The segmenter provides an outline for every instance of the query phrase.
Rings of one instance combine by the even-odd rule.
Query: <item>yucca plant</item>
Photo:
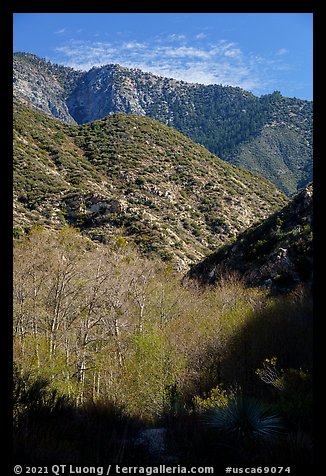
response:
[[[205,423],[231,437],[238,439],[243,439],[248,438],[253,439],[261,437],[271,437],[280,433],[283,427],[279,416],[271,412],[265,404],[257,400],[241,396],[237,396],[230,400],[226,406],[208,409],[204,414],[203,418]]]

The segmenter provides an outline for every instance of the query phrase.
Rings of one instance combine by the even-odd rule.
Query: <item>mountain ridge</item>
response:
[[[68,123],[83,123],[92,121],[116,112],[120,112],[150,117],[174,128],[193,140],[203,145],[220,158],[240,167],[264,176],[290,196],[312,180],[312,102],[282,97],[278,91],[258,98],[249,92],[237,87],[191,83],[158,76],[135,69],[130,69],[117,65],[106,65],[83,72],[52,64],[30,54],[22,53],[14,53],[14,96],[26,103],[31,102],[39,109]]]
[[[79,228],[95,240],[104,241],[118,235],[122,235],[133,241],[146,253],[156,252],[164,259],[176,260],[183,269],[252,224],[264,218],[287,202],[286,197],[272,184],[261,178],[227,163],[173,129],[147,117],[117,113],[97,121],[82,125],[67,125],[58,120],[29,108],[16,100],[14,106],[14,219],[17,232],[27,229],[34,223],[44,226],[61,227],[69,224]]]

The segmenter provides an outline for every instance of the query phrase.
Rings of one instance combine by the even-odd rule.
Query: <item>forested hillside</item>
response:
[[[160,77],[138,70],[125,68],[118,65],[108,65],[85,72],[78,72],[62,66],[54,65],[28,53],[14,53],[14,96],[20,100],[31,103],[39,109],[68,123],[87,123],[117,112],[147,116],[176,129],[194,141],[203,145],[217,156],[242,168],[259,174],[268,179],[289,195],[308,184],[312,179],[312,102],[291,98],[282,97],[279,92],[258,97],[240,88],[217,85],[201,85]]]
[[[101,120],[79,126],[68,126],[46,115],[36,112],[17,102],[14,107],[14,222],[16,233],[20,233],[34,224],[60,228],[66,224],[74,225],[94,239],[104,242],[117,235],[125,236],[145,253],[154,253],[184,269],[197,260],[250,225],[259,221],[286,203],[287,199],[277,188],[267,181],[235,167],[221,160],[173,129],[147,118],[122,114],[115,114]]]

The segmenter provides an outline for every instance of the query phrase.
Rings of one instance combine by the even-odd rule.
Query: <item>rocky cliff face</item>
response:
[[[192,84],[156,76],[139,70],[124,68],[118,65],[108,65],[85,72],[75,71],[70,68],[54,65],[29,54],[14,54],[14,91],[15,97],[67,123],[85,123],[99,119],[116,112],[148,116],[181,132],[196,142],[202,144],[217,156],[240,167],[262,175],[271,181],[287,194],[292,194],[312,180],[312,102],[295,99],[283,98],[280,94],[276,93],[259,98],[241,88],[213,85]]]
[[[299,283],[312,283],[313,241],[313,210],[312,206],[313,196],[313,185],[311,184],[295,197],[287,206],[264,221],[259,225],[251,228],[243,233],[233,242],[223,247],[192,268],[189,275],[206,283],[215,283],[222,277],[234,273],[238,274],[249,285],[269,288],[275,291],[287,291]]]
[[[13,86],[14,98],[19,100],[26,104],[31,105],[31,104],[39,110],[63,121],[69,124],[76,122],[70,113],[66,101],[73,84],[82,73],[73,70],[48,63],[33,55],[15,54],[13,61]]]
[[[121,112],[135,114],[143,116],[148,115],[148,110],[151,100],[137,85],[129,70],[116,65],[109,65],[102,68],[94,68],[84,75],[78,82],[74,90],[67,100],[68,107],[71,114],[79,124],[90,122],[97,119],[102,118],[114,112]]]

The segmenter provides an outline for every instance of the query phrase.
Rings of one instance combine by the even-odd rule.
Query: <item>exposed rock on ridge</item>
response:
[[[311,184],[295,197],[287,206],[264,221],[241,234],[235,241],[223,247],[192,268],[189,273],[190,277],[196,278],[205,283],[214,283],[224,276],[234,273],[238,274],[249,286],[260,286],[279,291],[286,291],[299,283],[312,283],[313,243],[313,210],[312,206],[313,196],[313,185]]]
[[[292,194],[312,181],[312,102],[282,97],[278,92],[264,96],[258,97],[240,88],[226,86],[193,84],[157,76],[137,70],[125,68],[118,65],[108,65],[85,72],[77,71],[62,66],[54,65],[29,54],[15,53],[14,58],[14,96],[27,104],[29,102],[42,111],[68,123],[85,123],[99,119],[116,112],[120,112],[150,117],[178,130],[196,142],[202,144],[217,156],[239,167],[259,174],[271,181],[287,194]]]
[[[69,124],[76,123],[75,119],[70,114],[66,101],[70,91],[77,79],[83,74],[72,69],[48,63],[33,55],[16,53],[13,59],[13,87],[14,98],[19,100],[28,105],[32,104],[33,106],[42,111]]]

